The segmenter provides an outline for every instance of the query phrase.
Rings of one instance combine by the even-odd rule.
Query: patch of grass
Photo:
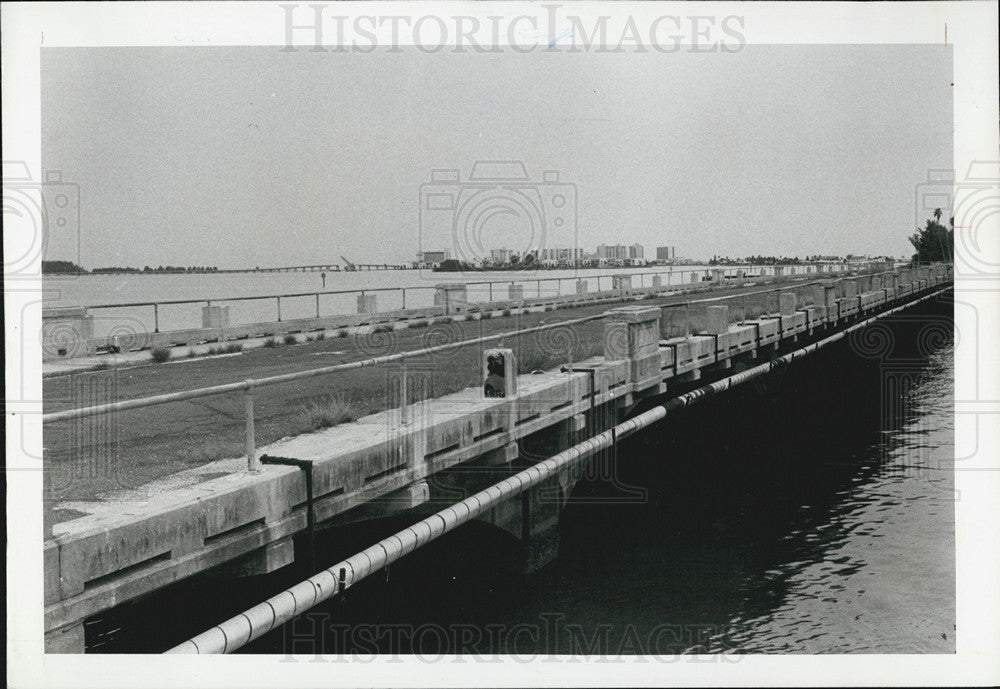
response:
[[[188,359],[192,359],[197,357],[198,355],[193,348],[189,348],[189,349],[186,356]]]
[[[548,305],[544,307],[544,312],[550,312],[554,310],[554,308],[552,305]]]
[[[288,345],[297,344],[298,341],[295,335],[291,333],[284,334],[283,340],[284,344]]]
[[[335,337],[340,338],[346,338],[349,334],[347,329],[345,328],[340,328],[336,333]]]
[[[391,332],[395,329],[391,324],[385,323],[387,324],[380,324],[373,327],[372,333],[384,333]]]
[[[271,337],[264,341],[263,346],[266,348],[273,348],[279,346],[279,342],[275,338]]]
[[[355,420],[359,416],[358,411],[354,405],[332,396],[325,396],[306,403],[301,406],[299,433],[305,433],[335,426]]]
[[[412,329],[419,328],[425,328],[429,326],[429,321],[425,319],[421,319],[410,322],[408,327]]]
[[[163,346],[156,346],[151,351],[151,355],[154,362],[159,363],[163,363],[170,359],[171,348]]]
[[[509,317],[511,314],[511,310],[509,309],[504,309],[502,312],[502,316],[507,317]]]
[[[243,343],[227,343],[223,349],[225,353],[238,353],[243,351]]]
[[[480,316],[481,320],[489,320],[493,318],[493,312],[491,311],[483,311]]]
[[[326,331],[324,330],[316,333],[314,337],[314,341],[322,341],[326,339]]]
[[[435,318],[433,321],[434,324],[445,324],[453,322],[455,320],[449,316],[441,316],[443,317]]]
[[[100,371],[107,370],[111,368],[111,363],[105,360],[106,361],[101,361],[94,365],[91,370],[96,371]]]

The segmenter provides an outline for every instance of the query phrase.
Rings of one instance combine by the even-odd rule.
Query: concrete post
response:
[[[463,313],[468,310],[468,301],[467,286],[460,284],[439,284],[435,286],[434,305],[444,307],[445,314],[454,314]]]
[[[372,293],[364,293],[357,296],[357,312],[360,314],[371,314],[376,312],[376,294]]]
[[[658,344],[660,337],[660,309],[655,307],[629,306],[609,310],[605,315],[605,357],[612,360],[628,359],[630,363],[630,377],[635,389],[643,389],[659,383],[660,358]]]
[[[791,291],[784,291],[779,294],[779,307],[781,316],[792,316],[795,314],[797,306],[797,296],[795,292]]]
[[[612,275],[613,291],[617,292],[622,296],[630,296],[632,293],[632,275]]]
[[[202,307],[202,328],[228,328],[230,324],[229,306],[219,306],[214,305]]]
[[[724,269],[712,269],[712,282],[720,283],[724,281]]]
[[[42,360],[88,355],[94,353],[93,339],[93,316],[88,315],[86,307],[60,307],[42,309]]]
[[[729,314],[729,307],[726,305],[713,305],[707,307],[706,311],[707,315],[707,331],[709,335],[715,335],[727,333],[730,321]]]
[[[578,279],[576,282],[576,294],[584,294],[588,293],[588,280]]]
[[[857,297],[858,292],[858,287],[857,280],[853,279],[843,281],[843,297],[848,299]]]
[[[818,306],[824,307],[827,318],[833,317],[837,317],[837,287],[835,281],[831,280],[823,280],[813,287],[816,291],[814,299],[814,303]]]
[[[662,279],[660,275],[655,275],[652,279],[652,287],[657,290],[661,289],[662,285]]]
[[[774,269],[774,277],[779,278],[783,277],[784,271],[784,267],[782,266],[775,266]]]
[[[692,272],[690,276],[690,282],[693,283],[697,283],[700,281],[700,277],[698,273],[696,272]]]
[[[483,381],[485,397],[503,397],[507,398],[515,396],[517,391],[517,367],[515,358],[512,350],[497,348],[483,351]]]
[[[523,285],[511,284],[508,288],[508,300],[513,301],[523,301]]]
[[[662,309],[661,314],[661,338],[668,339],[682,337],[687,337],[690,333],[690,319],[688,313],[688,308],[684,306],[675,306]]]

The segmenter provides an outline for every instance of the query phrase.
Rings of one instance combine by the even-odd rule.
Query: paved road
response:
[[[47,424],[44,433],[45,457],[54,465],[54,497],[58,500],[89,500],[109,490],[134,487],[177,471],[243,453],[244,409],[242,395],[230,394],[133,410],[99,417]],[[401,330],[253,350],[237,354],[50,377],[43,382],[45,408],[47,412],[281,374],[361,359],[600,313],[615,305],[598,305]],[[313,429],[308,407],[335,399],[345,404],[356,418],[395,405],[387,393],[396,367],[388,365],[313,378],[269,387],[254,396],[257,446]],[[408,370],[425,370],[431,397],[478,384],[482,345],[474,345],[409,363]],[[530,368],[551,368],[565,360],[564,342],[534,334],[506,342]],[[603,320],[574,327],[576,339],[574,361],[603,352]],[[758,291],[759,286],[693,295],[677,295],[638,302],[651,305]]]

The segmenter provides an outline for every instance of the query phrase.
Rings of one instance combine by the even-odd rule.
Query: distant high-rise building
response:
[[[494,264],[501,264],[508,263],[512,252],[507,249],[490,249],[490,261]]]
[[[675,247],[671,246],[667,246],[663,247],[657,247],[656,252],[656,260],[661,261],[673,260],[676,258],[675,253]]]
[[[635,244],[628,247],[628,258],[633,259],[640,259],[644,258],[644,247],[639,244]]]
[[[597,252],[598,258],[610,260],[624,260],[629,258],[629,248],[624,245],[599,245],[597,248]]]
[[[442,250],[440,251],[430,251],[418,252],[417,257],[417,263],[419,264],[430,265],[443,262],[445,260],[450,259],[450,250]]]

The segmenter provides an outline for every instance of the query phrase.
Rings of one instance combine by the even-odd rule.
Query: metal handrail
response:
[[[551,329],[576,325],[605,318],[605,313],[544,325],[487,335],[476,338],[351,362],[262,378],[140,398],[49,413],[42,416],[42,424],[78,419],[170,403],[241,391],[245,393],[246,441],[246,453],[249,471],[258,472],[261,468],[260,459],[256,456],[253,393],[254,388],[262,387],[405,360],[409,358],[447,351],[464,347]],[[745,294],[697,300],[701,302],[719,301],[745,296]],[[781,290],[772,289],[759,291],[750,294],[766,293]],[[807,286],[818,281],[813,281],[800,286]],[[691,301],[680,305],[689,306]]]
[[[63,421],[134,409],[240,391],[248,391],[254,388],[289,382],[345,371],[400,361],[409,358],[447,351],[485,342],[603,319],[604,313],[517,330],[503,332],[431,347],[302,371],[233,383],[210,386],[184,391],[164,394],[44,414],[42,418],[43,423]]]
[[[423,290],[436,289],[436,285],[417,285],[402,287],[379,287],[338,290],[316,290],[305,292],[247,296],[130,302],[108,304],[86,305],[87,309],[102,309],[147,307],[151,306],[261,300],[306,297],[320,295],[332,295],[409,290]],[[578,279],[587,280],[619,276],[624,273],[605,273],[597,275],[530,278],[522,277],[518,279],[463,282],[458,284],[469,286],[474,285],[506,285],[512,282],[546,282]],[[694,272],[700,273],[711,268],[683,270],[627,273],[630,275],[681,275]],[[753,267],[768,268],[777,267],[772,265],[755,266]]]

